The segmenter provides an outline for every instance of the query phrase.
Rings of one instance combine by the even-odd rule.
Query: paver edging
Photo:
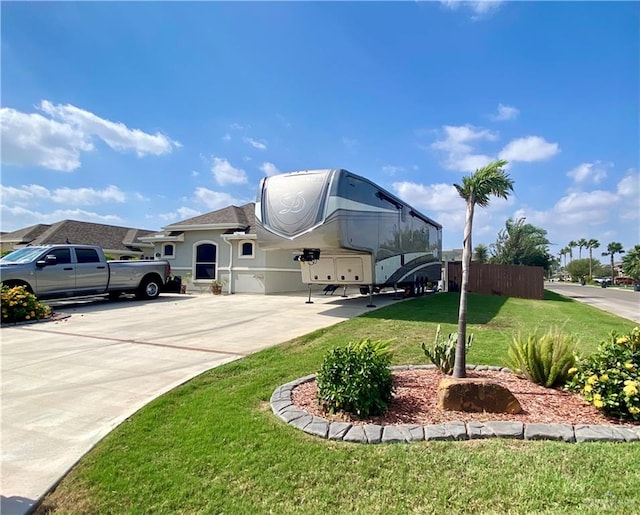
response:
[[[454,421],[440,424],[422,426],[417,424],[365,425],[353,425],[347,422],[333,422],[321,417],[313,416],[293,405],[292,392],[297,386],[315,380],[315,374],[311,374],[282,385],[276,388],[271,397],[270,402],[273,413],[285,422],[309,434],[326,439],[365,444],[392,443],[408,443],[420,441],[483,439],[490,438],[505,438],[529,440],[549,440],[576,443],[595,441],[622,442],[640,442],[640,426],[526,423],[505,421],[471,422]],[[506,372],[512,371],[504,367],[467,365],[467,370],[484,370]],[[394,370],[434,369],[435,365],[404,365],[391,367]]]

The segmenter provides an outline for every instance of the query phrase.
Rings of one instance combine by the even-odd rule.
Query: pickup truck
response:
[[[88,296],[108,294],[113,300],[123,293],[135,293],[139,299],[152,299],[157,297],[169,278],[171,272],[169,263],[165,261],[143,260],[119,261],[107,261],[101,248],[89,245],[44,245],[42,246],[27,246],[9,253],[0,260],[0,281],[2,285],[11,287],[21,285],[41,299]]]

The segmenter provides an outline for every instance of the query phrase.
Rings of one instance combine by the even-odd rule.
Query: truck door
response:
[[[75,289],[75,266],[72,262],[71,252],[69,248],[58,248],[50,250],[40,258],[44,260],[45,256],[56,256],[55,263],[45,265],[41,267],[37,267],[35,272],[36,276],[38,294],[43,295],[50,295],[69,291]]]
[[[97,251],[92,248],[79,248],[74,248],[76,256],[76,288],[78,294],[99,293],[103,293],[107,288],[109,277],[109,273],[108,264],[104,261],[102,261]]]

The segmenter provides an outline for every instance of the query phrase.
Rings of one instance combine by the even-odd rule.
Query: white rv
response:
[[[358,285],[363,294],[385,287],[411,288],[431,282],[437,284],[441,277],[441,254],[442,226],[367,179],[342,169],[326,169],[295,172],[267,177],[261,181],[256,202],[256,214],[258,241],[262,249],[291,250],[301,265],[303,283],[341,286]]]

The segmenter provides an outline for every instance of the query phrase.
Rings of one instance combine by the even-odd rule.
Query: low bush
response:
[[[629,334],[619,335],[614,331],[608,341],[603,342],[595,353],[578,362],[575,368],[570,370],[572,377],[569,383],[568,388],[581,394],[585,400],[611,416],[626,420],[640,421],[640,327],[635,327]]]
[[[449,333],[446,339],[442,338],[440,324],[437,327],[433,348],[428,348],[423,342],[421,345],[425,354],[436,367],[443,373],[448,375],[452,374],[455,362],[456,349],[457,345],[457,333]],[[466,349],[468,352],[473,340],[473,333],[467,337]]]
[[[1,303],[2,323],[13,323],[25,321],[41,319],[49,316],[51,312],[50,308],[39,301],[36,296],[28,292],[25,286],[16,286],[12,287],[2,286],[1,291]]]
[[[367,338],[359,342],[330,350],[325,357],[316,378],[318,389],[318,401],[325,411],[332,413],[340,411],[355,415],[361,418],[382,414],[386,411],[393,394],[393,380],[390,368],[391,353],[389,349],[389,341],[370,342]]]
[[[507,358],[504,363],[518,376],[549,388],[566,383],[569,371],[574,365],[576,361],[576,340],[574,336],[565,334],[555,327],[541,335],[538,330],[525,336],[519,333],[513,337],[507,352]]]

